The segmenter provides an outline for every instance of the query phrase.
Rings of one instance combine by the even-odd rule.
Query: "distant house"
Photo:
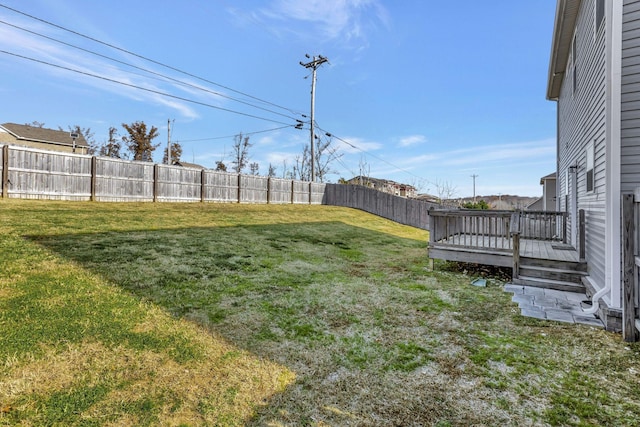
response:
[[[555,172],[540,178],[540,183],[543,187],[543,196],[525,208],[528,210],[535,211],[553,211],[557,210],[556,201],[556,174]]]
[[[357,185],[361,185],[391,194],[403,197],[410,197],[412,198],[417,196],[417,189],[411,185],[399,183],[391,180],[381,179],[371,177],[357,176],[347,181],[347,184]]]
[[[640,75],[638,71],[640,62],[640,0],[558,0],[557,4],[547,84],[547,99],[557,102],[557,183],[558,209],[568,213],[568,223],[572,244],[577,245],[579,210],[585,211],[585,245],[589,276],[584,281],[587,289],[596,294],[594,300],[601,298],[600,309],[606,317],[607,311],[621,311],[623,302],[622,245],[626,236],[622,230],[622,194],[632,193],[640,188]]]
[[[55,151],[72,152],[80,154],[87,154],[89,147],[83,135],[79,134],[74,139],[70,133],[71,132],[43,128],[29,125],[21,125],[13,123],[5,123],[0,126],[0,144],[10,144]]]

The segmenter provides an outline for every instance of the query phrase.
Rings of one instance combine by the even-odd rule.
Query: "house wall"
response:
[[[631,192],[640,185],[640,0],[626,0],[623,6],[622,49],[621,130],[621,191],[626,192]]]
[[[543,186],[543,203],[542,210],[549,211],[556,211],[556,179],[545,179]]]
[[[11,134],[0,129],[0,143],[4,143],[17,145],[39,149],[48,150],[71,153],[73,152],[72,145],[47,143],[41,142],[22,140],[16,138]],[[87,154],[87,147],[81,147],[77,146],[75,154]]]
[[[582,1],[576,23],[576,53],[575,57],[576,79],[574,91],[574,61],[571,54],[566,68],[558,103],[558,173],[560,209],[571,213],[573,200],[577,200],[576,211],[584,208],[586,216],[586,258],[588,262],[590,278],[596,288],[604,287],[606,278],[605,267],[606,185],[605,166],[606,152],[605,131],[606,103],[606,83],[605,23],[595,32],[595,1]],[[595,180],[594,191],[587,193],[586,178],[586,149],[591,143],[594,147],[594,164]],[[568,226],[570,231],[575,233],[576,224],[569,217]],[[571,194],[575,178],[576,195]]]

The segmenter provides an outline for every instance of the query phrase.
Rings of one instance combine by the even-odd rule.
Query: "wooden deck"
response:
[[[486,254],[490,259],[492,256],[507,257],[512,258],[512,240],[504,237],[488,236],[480,236],[469,234],[462,234],[448,237],[437,242],[430,243],[430,250],[468,253],[476,255]],[[575,262],[579,262],[579,258],[578,251],[569,245],[561,242],[531,239],[520,239],[520,257],[560,261]],[[482,263],[468,258],[468,262],[473,262]],[[511,266],[511,260],[507,266]]]
[[[566,243],[566,215],[561,212],[527,212],[448,210],[430,211],[430,238],[428,254],[430,258],[506,267],[512,267],[512,283],[562,290],[583,291],[582,279],[587,275],[587,266],[584,260],[583,250],[578,250]]]

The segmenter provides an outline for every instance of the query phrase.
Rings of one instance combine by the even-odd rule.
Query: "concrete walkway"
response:
[[[587,314],[582,310],[592,307],[588,304],[582,303],[589,300],[586,294],[539,288],[512,284],[509,283],[505,285],[504,290],[513,294],[512,301],[518,303],[520,309],[523,316],[569,323],[582,324],[600,328],[604,328],[603,322],[593,314]]]

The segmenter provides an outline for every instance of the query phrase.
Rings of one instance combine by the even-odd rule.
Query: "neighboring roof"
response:
[[[173,165],[180,166],[188,168],[202,169],[206,169],[205,167],[198,164],[185,162],[183,161],[175,161],[174,160]]]
[[[552,100],[558,99],[571,48],[572,40],[581,0],[557,0],[551,55],[548,74],[547,99]]]
[[[525,207],[525,210],[542,210],[543,208],[543,197],[541,197],[537,199],[536,200]]]
[[[43,128],[29,125],[21,125],[13,123],[5,123],[0,126],[19,140],[47,143],[73,146],[73,140],[70,135],[70,132]],[[76,146],[81,147],[89,147],[83,135],[79,133],[79,136],[76,140]]]
[[[556,178],[556,173],[554,172],[550,174],[545,176],[540,179],[540,183],[541,185],[544,184],[544,181],[553,179],[554,181]]]

